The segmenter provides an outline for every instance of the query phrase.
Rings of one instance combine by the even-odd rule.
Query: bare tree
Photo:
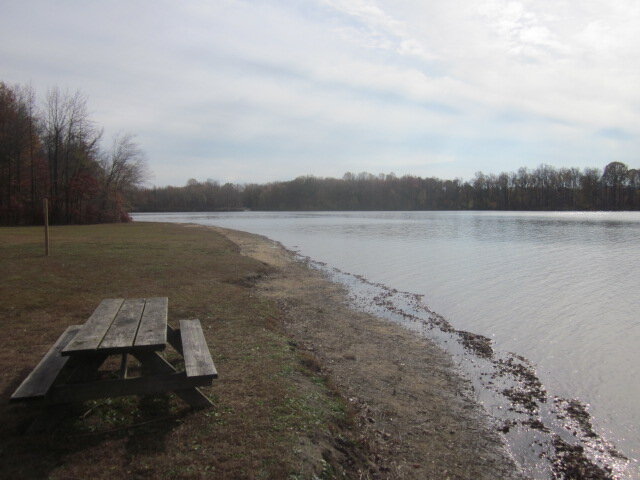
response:
[[[114,136],[110,148],[101,155],[100,164],[104,172],[103,197],[103,210],[109,212],[120,211],[126,193],[143,184],[149,176],[145,155],[134,139],[132,134],[119,133]]]
[[[23,116],[25,120],[23,133],[27,140],[27,153],[30,185],[29,186],[29,194],[31,205],[34,210],[38,198],[39,178],[37,170],[36,156],[39,140],[36,107],[36,98],[35,91],[31,85],[16,88],[17,95],[23,110]]]
[[[98,143],[102,134],[101,130],[97,129],[88,114],[86,97],[78,91],[72,94],[68,92],[63,93],[56,87],[48,91],[45,102],[43,117],[44,142],[49,164],[50,195],[54,219],[67,221],[71,221],[71,208],[73,200],[73,180],[81,173],[95,168],[95,161],[98,151]]]

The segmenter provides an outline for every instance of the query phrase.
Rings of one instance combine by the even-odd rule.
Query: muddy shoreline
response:
[[[500,434],[493,430],[482,408],[473,400],[470,385],[456,370],[448,355],[437,346],[392,323],[349,307],[347,292],[343,286],[328,281],[321,271],[310,269],[290,252],[268,239],[247,233],[214,228],[239,246],[243,253],[277,268],[277,272],[260,280],[256,286],[257,294],[276,300],[284,313],[283,327],[301,349],[307,350],[319,360],[325,372],[356,411],[360,429],[377,458],[382,478],[520,479],[524,478],[504,447]]]
[[[593,431],[585,407],[575,400],[549,397],[526,359],[516,355],[493,352],[490,340],[474,333],[455,330],[446,320],[422,306],[419,298],[378,285],[298,256],[266,237],[209,226],[238,245],[243,253],[277,268],[277,272],[259,281],[256,286],[258,294],[276,300],[284,313],[283,327],[299,346],[318,358],[324,370],[355,409],[362,431],[382,465],[382,478],[445,478],[468,479],[519,478],[598,479],[631,478],[621,474],[626,460]],[[451,354],[429,338],[415,334],[417,324],[451,338],[479,370],[472,373],[481,381],[469,381],[452,359]],[[488,393],[503,402],[505,413],[501,418],[489,417],[477,399]],[[358,299],[344,285],[355,281],[369,293]],[[478,389],[487,390],[478,396]]]

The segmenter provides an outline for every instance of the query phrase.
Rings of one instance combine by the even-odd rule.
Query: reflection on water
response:
[[[616,443],[623,452],[636,458],[640,456],[640,299],[638,292],[640,281],[640,214],[625,212],[611,213],[413,212],[264,213],[242,212],[238,213],[156,214],[137,214],[135,220],[194,222],[244,230],[265,235],[316,260],[400,290],[423,294],[428,306],[449,320],[455,327],[491,337],[498,349],[524,355],[536,366],[538,374],[550,391],[564,397],[576,397],[589,404],[596,428]]]

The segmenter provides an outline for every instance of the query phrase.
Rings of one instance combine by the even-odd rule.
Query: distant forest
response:
[[[535,169],[520,168],[517,172],[486,175],[479,171],[471,181],[439,179],[364,173],[357,174],[347,173],[341,179],[306,176],[290,181],[277,182],[260,185],[256,184],[238,185],[228,183],[223,185],[211,180],[202,183],[192,179],[185,186],[139,189],[133,192],[131,200],[135,212],[261,210],[265,211],[408,210],[640,210],[640,172],[620,162],[610,162],[602,171],[598,169],[556,168],[544,164]]]
[[[398,178],[395,174],[346,173],[341,179],[304,176],[294,180],[261,184],[221,184],[212,180],[202,182],[192,179],[184,186],[141,188],[147,170],[143,153],[130,134],[117,134],[107,148],[101,148],[102,131],[89,117],[85,97],[78,92],[72,94],[55,88],[48,91],[43,102],[37,103],[34,91],[30,87],[10,86],[0,82],[0,225],[34,224],[43,222],[43,197],[48,198],[51,223],[88,223],[128,221],[130,209],[141,212],[261,210],[265,211],[344,210],[640,210],[640,172],[620,162],[611,162],[602,169],[555,168],[544,164],[534,169],[520,168],[517,172],[494,174],[477,173],[471,181],[424,178],[407,175]]]
[[[43,197],[48,198],[50,222],[55,223],[91,223],[125,221],[129,219],[127,197],[131,191],[143,181],[146,170],[143,154],[130,134],[118,134],[107,149],[100,148],[102,132],[89,116],[85,97],[78,92],[73,93],[63,92],[56,88],[50,89],[42,103],[37,103],[35,93],[30,87],[10,86],[0,82],[0,225],[18,225],[43,223]]]

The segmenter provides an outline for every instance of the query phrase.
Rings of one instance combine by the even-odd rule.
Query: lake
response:
[[[341,271],[364,277],[367,282],[423,296],[422,302],[446,319],[455,329],[470,331],[490,338],[496,350],[521,355],[530,361],[549,395],[570,399],[576,398],[588,405],[595,430],[628,457],[639,458],[640,451],[640,213],[628,212],[239,212],[235,213],[192,213],[134,214],[135,221],[188,222],[236,229],[264,235],[303,255]],[[631,478],[637,474],[637,465],[632,461]]]

